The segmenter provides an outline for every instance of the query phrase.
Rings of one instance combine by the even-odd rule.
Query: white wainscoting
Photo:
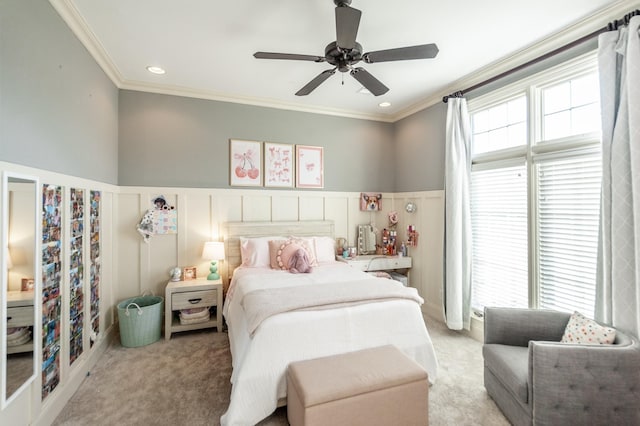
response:
[[[0,177],[5,171],[38,177],[40,185],[49,184],[63,186],[63,234],[68,236],[68,208],[70,201],[69,188],[83,188],[88,198],[89,190],[101,190],[101,257],[100,306],[100,332],[97,340],[93,347],[89,346],[90,336],[89,311],[89,270],[85,266],[85,311],[84,338],[85,346],[82,355],[69,367],[69,347],[69,256],[68,241],[64,242],[62,249],[62,280],[60,292],[61,296],[61,349],[60,383],[52,393],[42,403],[41,396],[42,381],[41,364],[42,338],[34,338],[38,361],[38,370],[34,382],[14,399],[10,405],[0,412],[0,424],[22,424],[49,425],[71,397],[108,345],[115,320],[115,306],[118,300],[113,286],[115,269],[113,253],[117,251],[118,242],[114,237],[114,205],[117,201],[117,186],[0,161]],[[88,208],[85,204],[85,229],[89,227]],[[88,262],[88,244],[84,243],[86,247],[84,261]],[[37,242],[37,251],[41,253],[41,243]],[[35,307],[40,318],[40,307],[38,303]]]
[[[350,245],[355,245],[357,224],[372,223],[380,230],[388,226],[387,213],[395,209],[399,213],[398,242],[406,240],[406,225],[413,224],[420,234],[418,247],[409,248],[413,263],[411,283],[425,299],[424,311],[435,318],[442,318],[443,242],[444,228],[444,191],[431,191],[404,193],[383,193],[381,212],[364,212],[359,209],[360,193],[344,192],[224,189],[150,188],[121,187],[117,207],[118,220],[117,239],[119,245],[117,250],[118,280],[115,289],[119,300],[149,292],[162,295],[169,276],[169,270],[176,266],[196,266],[198,277],[208,274],[209,261],[200,257],[204,241],[223,240],[222,225],[228,221],[277,221],[332,220],[335,224],[335,236],[347,238]],[[152,208],[151,199],[160,194],[178,210],[178,233],[171,235],[154,235],[147,244],[135,230],[138,222],[147,209]],[[404,206],[410,200],[418,206],[415,213],[405,213]]]
[[[44,183],[60,185],[65,188],[65,204],[68,204],[68,187],[102,191],[101,232],[101,335],[96,345],[86,351],[71,367],[61,365],[61,383],[43,404],[40,400],[41,376],[7,408],[0,412],[0,423],[33,424],[48,424],[59,413],[106,347],[117,317],[117,302],[149,291],[162,296],[171,268],[178,266],[197,266],[199,277],[207,273],[209,261],[200,257],[204,241],[223,239],[222,224],[228,221],[269,221],[332,220],[335,225],[335,236],[347,238],[350,245],[355,245],[357,224],[372,223],[379,231],[388,225],[387,212],[394,210],[399,212],[398,241],[406,240],[406,225],[414,224],[420,234],[418,247],[409,249],[414,261],[410,280],[425,300],[424,311],[433,318],[442,319],[443,242],[444,224],[444,191],[430,191],[406,193],[383,193],[381,212],[372,213],[359,211],[359,193],[318,191],[121,187],[4,162],[0,162],[0,172],[5,170],[36,176]],[[143,214],[151,207],[151,199],[161,193],[178,210],[178,234],[153,236],[147,244],[135,228]],[[63,307],[68,305],[68,284],[65,280],[62,287]],[[405,213],[404,206],[410,200],[418,206],[416,213]],[[61,327],[68,331],[68,315],[64,315]],[[63,338],[61,351],[68,351],[67,341]],[[68,277],[68,264],[62,273]]]

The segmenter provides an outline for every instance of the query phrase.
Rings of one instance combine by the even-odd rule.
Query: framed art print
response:
[[[263,177],[262,164],[262,142],[255,141],[237,140],[230,140],[230,185],[235,186],[262,186]]]
[[[264,157],[265,187],[273,187],[292,188],[294,181],[293,175],[294,165],[294,146],[289,144],[264,142]]]
[[[299,145],[296,145],[296,186],[299,188],[324,188],[323,158],[323,148],[319,147]]]

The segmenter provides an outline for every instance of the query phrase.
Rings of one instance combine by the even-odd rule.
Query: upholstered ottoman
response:
[[[428,377],[424,369],[394,346],[389,345],[321,358],[294,362],[289,365],[287,373],[287,411],[289,423],[293,426],[338,425],[428,425]]]

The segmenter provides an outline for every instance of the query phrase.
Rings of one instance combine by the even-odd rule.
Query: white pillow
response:
[[[323,236],[314,237],[316,256],[317,262],[335,262],[336,251],[335,242],[334,238]]]
[[[254,237],[252,238],[240,237],[240,243],[242,264],[241,265],[245,267],[270,267],[269,246],[269,241],[271,240],[286,239],[281,236],[269,236],[267,237]]]
[[[613,344],[616,332],[613,328],[600,325],[595,321],[587,318],[578,312],[574,312],[571,317],[565,329],[561,342],[566,343],[582,344],[605,345]]]

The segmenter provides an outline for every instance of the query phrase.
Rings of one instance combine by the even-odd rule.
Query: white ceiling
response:
[[[305,98],[293,94],[322,71],[332,67],[325,63],[255,59],[252,53],[259,51],[305,54],[323,56],[325,46],[336,39],[333,0],[184,0],[49,0],[118,87],[123,88],[373,119],[394,121],[435,102],[444,95],[519,64],[606,25],[607,21],[627,12],[637,0],[538,0],[534,1],[488,0],[427,1],[423,0],[354,0],[350,6],[363,11],[357,39],[365,52],[436,42],[441,52],[433,59],[369,64],[359,63],[391,89],[388,93],[378,97],[357,92],[362,86],[348,74],[337,73]],[[146,71],[148,64],[166,68],[166,74],[159,76]],[[382,109],[377,105],[383,101],[392,102],[392,107]]]

